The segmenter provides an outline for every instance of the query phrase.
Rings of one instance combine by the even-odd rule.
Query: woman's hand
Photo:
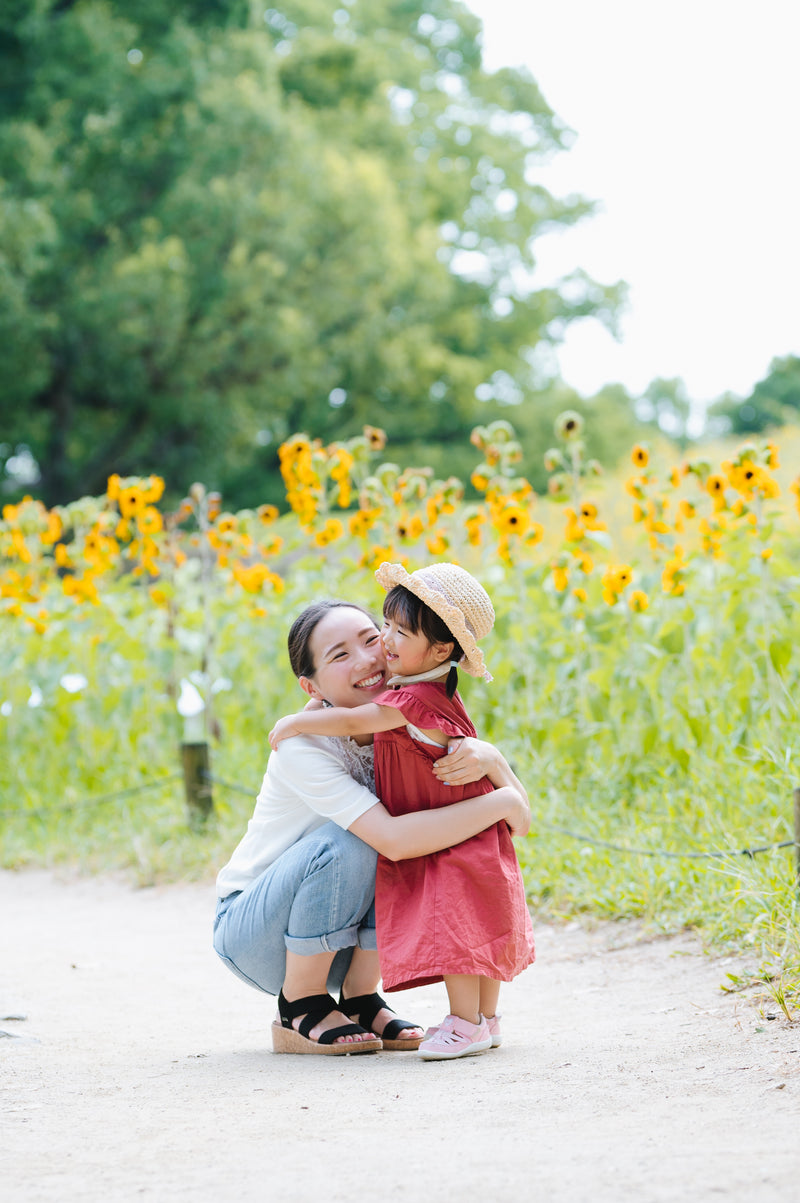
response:
[[[496,748],[486,742],[470,737],[449,740],[447,754],[436,760],[433,765],[433,773],[440,781],[454,786],[472,783],[487,775],[491,777],[492,771],[496,769],[501,758]]]

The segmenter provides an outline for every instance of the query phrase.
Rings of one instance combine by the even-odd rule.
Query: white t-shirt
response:
[[[299,839],[331,819],[345,830],[379,801],[373,791],[353,778],[345,765],[353,769],[354,757],[369,758],[371,749],[357,747],[352,741],[311,735],[285,739],[270,755],[256,805],[245,834],[228,863],[217,875],[217,892],[219,899],[242,890]],[[362,778],[368,779],[368,774],[361,772]]]

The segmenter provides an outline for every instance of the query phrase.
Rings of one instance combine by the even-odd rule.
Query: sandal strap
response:
[[[381,1035],[381,1039],[388,1040],[394,1040],[398,1038],[401,1031],[409,1029],[419,1028],[419,1024],[401,1019],[394,1019],[387,1023]]]
[[[340,1037],[351,1035],[360,1035],[367,1034],[364,1028],[357,1024],[352,1023],[342,1025],[326,1031],[321,1034],[316,1042],[320,1044],[331,1044]],[[308,1031],[302,1031],[308,1021],[303,1021],[300,1026],[300,1034],[308,1037]]]
[[[392,1010],[391,1006],[376,992],[368,995],[356,996],[347,1000],[341,993],[339,1008],[346,1015],[357,1018],[360,1024],[371,1030],[375,1018],[381,1009]],[[401,1019],[394,1019],[387,1022],[381,1035],[381,1039],[390,1040],[396,1039],[401,1031],[418,1027],[414,1022]]]
[[[297,1028],[300,1035],[308,1039],[311,1029],[324,1019],[328,1014],[339,1009],[334,999],[328,994],[309,996],[292,1001],[287,1000],[281,991],[278,998],[278,1008],[282,1026],[286,1028],[292,1028],[292,1020],[299,1015],[305,1016]],[[316,1042],[320,1044],[330,1044],[340,1037],[348,1035],[366,1034],[365,1029],[357,1024],[352,1023],[341,1025],[322,1033]]]
[[[313,1021],[309,1026],[313,1027],[331,1012],[337,1009],[334,999],[328,994],[321,994],[305,997],[292,1001],[287,1000],[281,991],[278,998],[278,1008],[282,1026],[286,1028],[292,1028],[292,1020],[302,1014]]]
[[[347,999],[341,993],[339,1008],[342,1012],[352,1018],[357,1016],[358,1020],[364,1027],[369,1028],[380,1010],[384,1008],[388,1008],[388,1004],[376,991],[375,993],[358,996]]]

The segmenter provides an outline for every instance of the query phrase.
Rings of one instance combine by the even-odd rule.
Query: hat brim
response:
[[[485,664],[483,654],[473,634],[469,631],[462,613],[458,608],[450,605],[440,592],[428,586],[418,573],[411,575],[402,564],[383,562],[375,573],[376,580],[387,591],[399,584],[416,596],[443,620],[462,649],[464,654],[458,665],[471,675],[489,681],[493,679]]]

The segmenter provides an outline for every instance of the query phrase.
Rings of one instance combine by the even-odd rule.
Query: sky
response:
[[[577,192],[601,202],[601,212],[573,229],[537,240],[539,284],[580,266],[601,282],[628,281],[629,298],[618,344],[595,320],[574,325],[558,354],[561,375],[581,393],[590,394],[606,383],[621,382],[636,396],[654,377],[682,377],[698,410],[727,391],[745,397],[766,374],[773,357],[800,353],[800,171],[798,164],[800,93],[797,48],[800,43],[800,7],[795,0],[502,0],[465,0],[484,23],[484,66],[527,66],[550,106],[576,134],[573,146],[541,168],[539,181],[557,196]]]

